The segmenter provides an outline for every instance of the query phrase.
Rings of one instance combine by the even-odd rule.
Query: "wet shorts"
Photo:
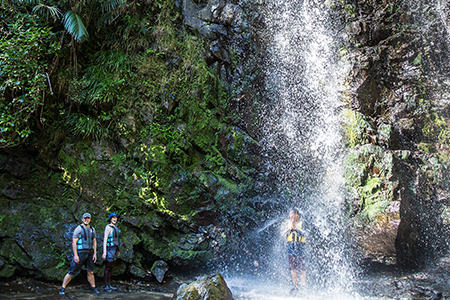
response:
[[[79,263],[75,263],[73,259],[71,261],[69,269],[68,274],[72,275],[76,275],[75,276],[79,274],[83,265],[85,266],[86,271],[93,271],[94,269],[93,254],[95,254],[91,251],[78,251]]]
[[[304,261],[303,263],[304,257],[302,256],[295,256],[290,254],[288,255],[289,265],[289,269],[292,270],[304,270]]]
[[[106,261],[111,262],[117,261],[115,260],[117,259],[119,252],[119,248],[116,246],[112,246],[114,247],[109,247],[107,248],[106,257]]]

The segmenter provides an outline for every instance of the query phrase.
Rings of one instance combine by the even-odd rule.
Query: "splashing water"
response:
[[[287,264],[287,255],[282,234],[286,227],[289,208],[298,207],[302,211],[304,224],[308,232],[308,250],[306,255],[309,299],[321,299],[333,294],[333,299],[351,299],[351,284],[354,273],[346,240],[346,230],[344,210],[343,179],[341,168],[342,152],[339,128],[338,111],[341,105],[339,92],[340,80],[349,71],[349,66],[336,56],[338,43],[333,23],[329,17],[329,9],[325,1],[270,0],[265,3],[266,19],[265,35],[268,41],[267,57],[264,73],[266,86],[264,103],[261,110],[262,142],[266,155],[275,169],[277,180],[274,195],[281,207],[269,213],[272,217],[250,237],[263,243],[258,246],[263,248],[261,257],[254,262],[258,279],[244,276],[226,279],[239,299],[288,299],[291,280]],[[261,260],[266,262],[261,266]]]

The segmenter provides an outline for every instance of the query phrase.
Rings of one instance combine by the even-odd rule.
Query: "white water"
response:
[[[344,199],[342,188],[344,182],[341,170],[341,138],[338,111],[342,104],[340,100],[341,79],[349,71],[349,65],[337,57],[337,42],[332,23],[328,16],[328,7],[325,1],[271,0],[264,2],[266,26],[264,35],[270,40],[264,73],[266,82],[266,101],[262,110],[263,137],[262,144],[276,171],[278,179],[275,198],[283,199],[285,210],[269,212],[273,217],[263,224],[251,238],[264,241],[261,246],[267,253],[262,259],[268,262],[262,266],[256,258],[252,274],[225,278],[237,299],[290,299],[289,292],[292,286],[284,241],[281,233],[287,225],[280,220],[287,220],[289,207],[299,207],[304,215],[304,221],[309,237],[306,259],[307,263],[308,288],[302,296],[311,299],[353,299],[352,284],[354,273],[347,249],[343,211]],[[271,230],[273,236],[265,240],[262,233]]]

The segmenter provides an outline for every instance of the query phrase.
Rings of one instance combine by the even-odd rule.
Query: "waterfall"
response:
[[[261,245],[266,251],[261,260],[266,260],[266,270],[262,276],[270,281],[271,289],[275,286],[286,289],[291,280],[287,264],[287,257],[281,233],[285,228],[288,215],[289,208],[296,207],[301,210],[305,227],[308,232],[307,271],[308,285],[325,293],[348,292],[351,288],[353,274],[351,257],[346,240],[345,210],[343,185],[344,181],[341,169],[342,153],[339,117],[341,80],[349,70],[349,64],[339,58],[339,26],[329,15],[331,10],[326,1],[268,0],[265,4],[265,29],[263,35],[268,44],[266,60],[263,68],[265,84],[264,95],[259,113],[261,124],[261,144],[270,167],[277,175],[272,197],[278,202],[277,208],[267,214],[272,217],[254,234],[259,235],[268,228],[273,228],[269,244]],[[277,218],[281,221],[274,225]]]
[[[343,85],[340,81],[348,71],[347,63],[338,59],[339,47],[337,26],[329,16],[329,8],[325,1],[272,0],[266,6],[268,13],[266,20],[267,33],[272,39],[268,47],[267,66],[265,70],[266,92],[270,100],[266,110],[263,143],[267,152],[275,154],[271,164],[278,167],[278,193],[287,195],[286,208],[293,206],[299,207],[303,212],[306,226],[309,230],[308,274],[312,284],[335,289],[347,289],[351,281],[352,273],[349,260],[346,254],[344,199],[342,187],[344,183],[341,170],[342,151],[338,112],[341,105],[339,87]]]

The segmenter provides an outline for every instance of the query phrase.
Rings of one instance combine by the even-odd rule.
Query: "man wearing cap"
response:
[[[93,271],[94,264],[97,260],[96,254],[97,250],[97,246],[95,230],[90,224],[91,220],[91,216],[88,212],[82,215],[82,223],[75,228],[72,239],[73,258],[70,264],[68,273],[65,275],[60,292],[60,295],[64,295],[66,286],[68,285],[74,275],[78,275],[80,272],[83,265],[85,266],[87,273],[87,279],[91,287],[92,293],[99,293],[95,286],[95,279]]]
[[[117,214],[114,212],[109,215],[108,220],[109,224],[105,227],[103,243],[103,253],[102,257],[106,262],[104,275],[105,285],[105,291],[110,292],[116,288],[111,286],[111,280],[112,270],[115,262],[120,253],[119,250],[119,241],[120,231],[117,226],[118,219]]]

